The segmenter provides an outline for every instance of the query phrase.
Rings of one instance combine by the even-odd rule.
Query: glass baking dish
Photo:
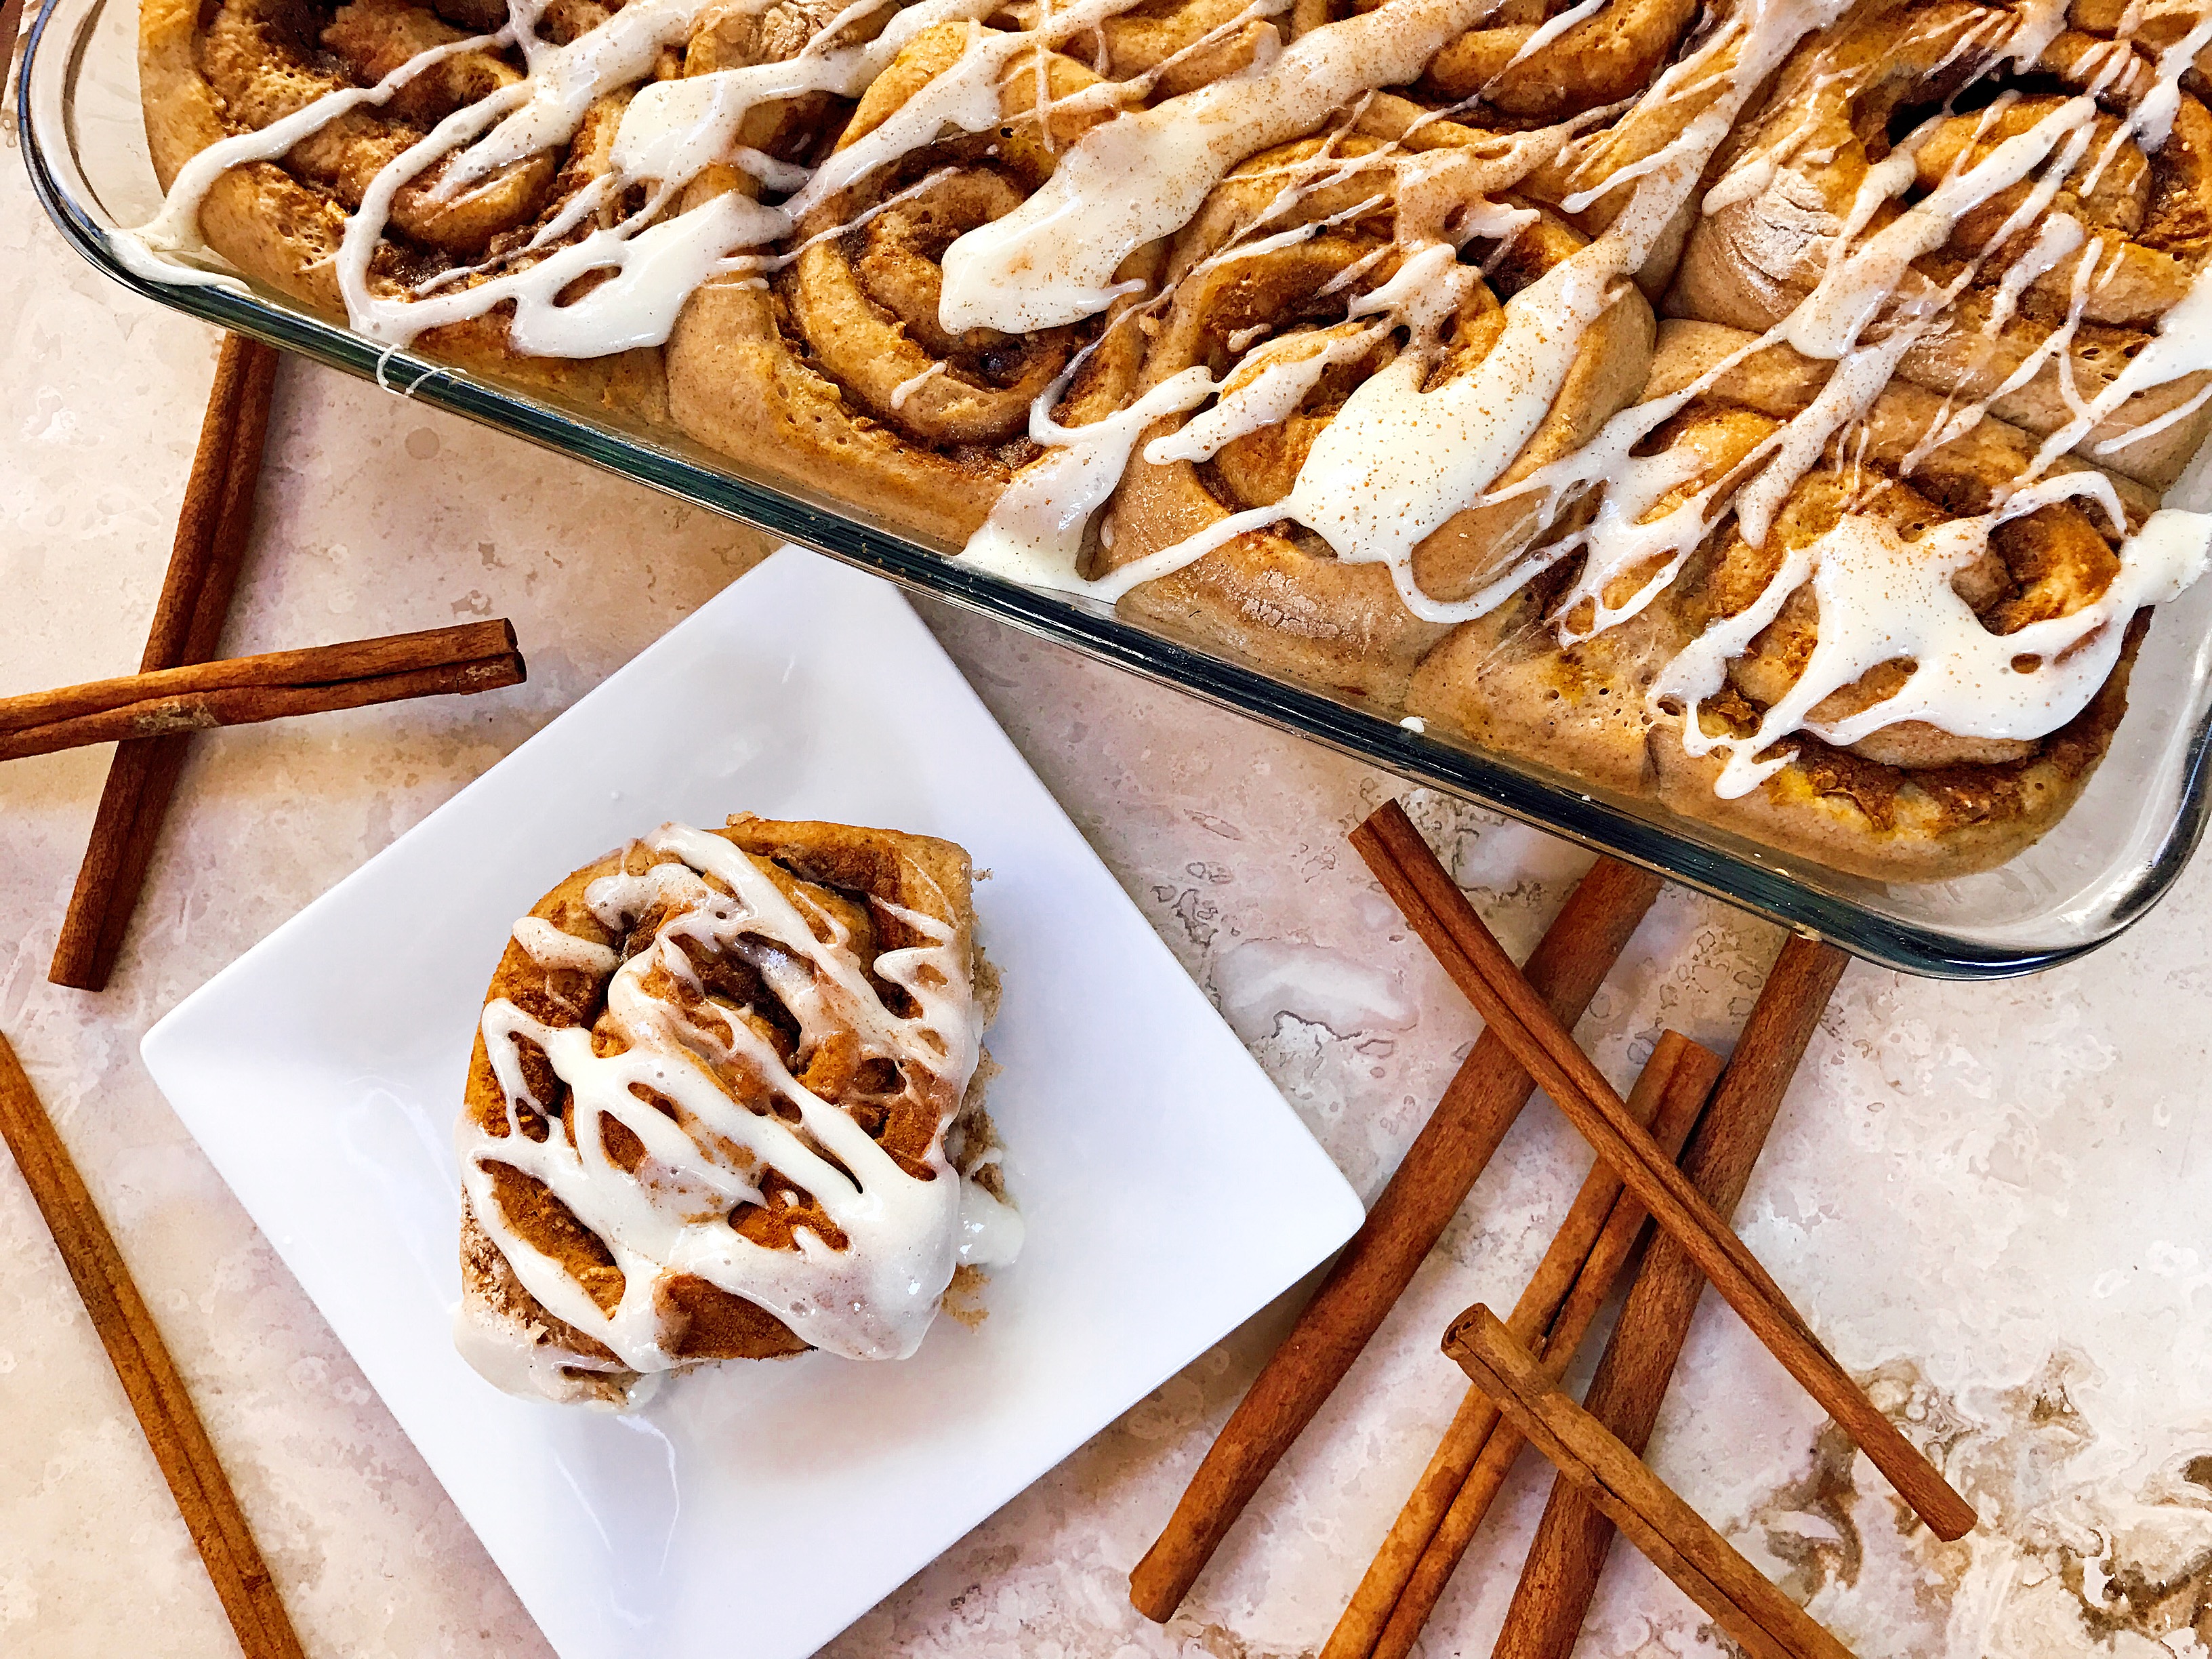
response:
[[[668,433],[621,429],[604,417],[368,341],[276,295],[152,281],[125,266],[106,233],[152,218],[160,200],[141,118],[136,55],[137,0],[46,0],[21,70],[18,118],[34,188],[66,238],[88,258],[127,288],[223,328],[251,335],[593,464],[1416,780],[1489,805],[1902,970],[1948,977],[1995,977],[2033,971],[2094,949],[2143,915],[2173,884],[2206,825],[2208,739],[2212,739],[2212,580],[2158,611],[2133,675],[2130,714],[2081,800],[2042,841],[1996,871],[1941,884],[1887,884],[1838,873],[1677,817],[1651,801],[1607,797],[1568,776],[1403,727],[1392,718],[1162,636],[1093,601],[1029,588],[975,570],[851,502],[730,462]],[[2200,456],[2168,504],[2205,506],[2207,456]]]

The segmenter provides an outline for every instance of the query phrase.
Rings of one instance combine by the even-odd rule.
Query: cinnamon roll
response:
[[[1402,94],[1466,126],[1496,132],[1558,126],[1565,142],[1542,155],[1515,189],[1523,199],[1545,204],[1590,237],[1604,231],[1628,202],[1625,184],[1647,170],[1676,168],[1683,173],[1673,221],[1644,255],[1636,275],[1655,301],[1666,287],[1689,223],[1689,190],[1711,149],[1695,131],[1700,118],[1744,92],[1735,76],[1747,46],[1762,33],[1795,35],[1817,22],[1816,14],[1760,22],[1759,14],[1777,9],[1753,3],[1702,7],[1693,0],[1508,0],[1482,10],[1472,26],[1444,42]],[[1303,0],[1297,15],[1310,24],[1377,9],[1383,0]]]
[[[2192,59],[2212,63],[2203,18],[2181,8],[2125,8],[2100,0],[2006,6],[1978,0],[1875,0],[1832,35],[1806,45],[1784,69],[1770,100],[1736,137],[1686,254],[1668,310],[1757,331],[1784,324],[1799,348],[1832,357],[1887,329],[1899,373],[1951,400],[1946,420],[1969,423],[1981,410],[2106,468],[2163,488],[2212,429],[2212,374],[2200,370],[2150,382],[2128,371],[2170,316],[2191,331],[2212,327],[2212,319],[2179,312],[2212,258],[2212,129]]]
[[[2038,440],[1989,416],[1931,444],[1944,400],[1902,379],[1880,391],[1846,441],[1832,443],[1762,505],[1747,489],[1833,380],[1832,366],[1721,325],[1663,323],[1644,406],[1663,415],[1623,473],[1635,513],[1599,515],[1582,549],[1494,615],[1462,630],[1423,664],[1409,705],[1504,750],[1833,867],[1889,880],[1948,878],[2000,863],[2034,840],[2071,805],[2110,743],[2148,606],[2170,597],[2190,568],[2153,524],[2155,497],[2134,482],[2069,461],[2037,474]]]
[[[672,823],[568,876],[517,923],[486,997],[459,1126],[465,1297],[455,1328],[462,1353],[493,1382],[523,1395],[617,1406],[634,1401],[639,1380],[720,1359],[786,1357],[814,1346],[855,1358],[904,1358],[920,1344],[955,1273],[1012,1259],[1021,1224],[1005,1200],[981,1097],[981,1031],[997,996],[995,980],[977,947],[968,856],[952,843],[898,832],[737,817],[716,832]]]
[[[1305,681],[1396,706],[1417,659],[1449,626],[1408,605],[1404,589],[1446,606],[1462,603],[1512,568],[1535,522],[1533,497],[1466,507],[1419,538],[1401,567],[1341,557],[1323,537],[1292,518],[1269,523],[1267,510],[1291,496],[1319,438],[1361,384],[1385,375],[1425,392],[1477,375],[1505,333],[1504,305],[1585,246],[1585,240],[1551,211],[1492,193],[1514,149],[1455,124],[1414,118],[1386,106],[1346,129],[1264,152],[1233,170],[1173,245],[1164,307],[1139,324],[1150,335],[1136,387],[1140,395],[1198,371],[1218,379],[1218,396],[1206,411],[1169,414],[1147,428],[1103,525],[1092,569],[1102,575],[1177,560],[1177,548],[1206,548],[1188,562],[1128,589],[1123,611]],[[1624,284],[1578,345],[1558,393],[1496,480],[1507,487],[1586,441],[1643,383],[1653,324],[1643,297]]]
[[[166,251],[208,249],[245,274],[329,314],[471,284],[543,257],[550,240],[578,240],[611,209],[580,216],[577,207],[603,177],[628,88],[614,88],[578,108],[572,129],[452,191],[450,157],[410,165],[436,130],[468,119],[469,110],[518,106],[529,94],[528,63],[503,25],[505,5],[444,0],[434,8],[405,0],[142,0],[139,70],[151,156],[162,188],[178,191],[166,224]],[[646,422],[665,419],[665,392],[657,352],[619,349],[583,358],[516,341],[507,316],[473,308],[417,329],[430,355],[516,380],[541,394]],[[609,17],[597,0],[557,0],[543,9],[538,25],[550,48],[574,45]],[[237,164],[211,169],[229,151]]]
[[[1636,99],[1667,66],[1699,15],[1695,0],[1506,0],[1477,11],[1471,26],[1445,40],[1406,90],[1430,106],[1450,106],[1455,116],[1488,129],[1510,130],[1549,124]],[[1319,27],[1350,15],[1376,12],[1387,0],[1299,0],[1295,14],[1301,30]]]
[[[1078,137],[1118,111],[1122,90],[1075,58],[1030,45],[1015,52],[979,50],[971,27],[948,22],[918,33],[871,84],[838,137],[824,171],[908,127],[930,136],[836,191],[822,191],[758,272],[715,278],[693,295],[667,345],[673,415],[687,432],[730,457],[777,469],[923,533],[957,544],[978,528],[1015,468],[1039,452],[1029,436],[1033,404],[1058,405],[1057,389],[1103,324],[1091,322],[1027,332],[946,328],[939,322],[943,252],[964,233],[1001,216],[1030,196]],[[994,85],[996,121],[979,131],[937,137],[938,121],[911,102],[981,67]],[[1148,256],[1138,254],[1122,274],[1140,285]]]

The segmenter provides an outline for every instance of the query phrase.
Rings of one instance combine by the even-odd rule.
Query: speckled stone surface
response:
[[[1825,1019],[1738,1218],[1744,1236],[1830,1341],[1982,1507],[1984,1528],[1953,1547],[1905,1524],[1886,1486],[1709,1296],[1655,1439],[1654,1462],[1712,1521],[1869,1659],[2205,1659],[2212,1634],[2212,860],[2134,933],[2082,965],[2003,987],[1940,987],[1855,965]],[[250,728],[200,742],[116,983],[100,998],[51,988],[44,974],[105,770],[105,750],[0,766],[0,1017],[75,1152],[193,1388],[312,1654],[366,1658],[545,1654],[545,1642],[330,1332],[176,1122],[137,1060],[138,1037],[183,995],[484,769],[760,556],[749,532],[321,369],[283,368],[252,559],[227,646],[262,650],[505,614],[517,622],[532,671],[519,691]],[[1378,1188],[1477,1028],[1342,842],[1391,780],[974,618],[927,606],[924,615],[1091,841],[1364,1194]],[[1115,1659],[1304,1655],[1323,1639],[1460,1392],[1436,1337],[1468,1302],[1510,1303],[1588,1161],[1541,1103],[1529,1110],[1369,1353],[1256,1502],[1172,1626],[1152,1627],[1127,1607],[1124,1578],[1289,1314],[1282,1306],[1222,1342],[833,1643],[837,1659],[939,1656]],[[214,356],[207,329],[127,296],[66,251],[32,202],[9,121],[0,138],[0,695],[131,669],[157,590]],[[34,1659],[234,1654],[231,1633],[25,1188],[0,1166],[0,1652]],[[1724,1047],[1779,944],[1775,929],[1670,891],[1639,933],[1580,1034],[1623,1082],[1665,1024]],[[1570,848],[1472,809],[1421,796],[1417,812],[1514,949],[1533,943],[1584,860]],[[1427,1656],[1486,1655],[1546,1484],[1527,1457],[1425,1639]],[[1603,1659],[1720,1653],[1726,1646],[1670,1584],[1620,1551],[1579,1651]]]

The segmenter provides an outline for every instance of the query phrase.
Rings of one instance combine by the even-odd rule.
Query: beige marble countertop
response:
[[[1844,1358],[1942,1446],[1985,1527],[1954,1547],[1905,1525],[1883,1484],[1709,1295],[1654,1442],[1656,1468],[1868,1659],[2205,1659],[2212,1647],[2212,907],[2209,859],[2136,931],[2083,964],[2004,986],[1931,985],[1856,964],[1844,979],[1738,1217],[1744,1236]],[[441,803],[744,569],[762,550],[748,532],[318,368],[283,369],[253,547],[227,647],[258,650],[509,615],[529,652],[530,684],[511,693],[252,727],[199,744],[113,988],[97,998],[49,986],[44,975],[106,765],[100,750],[0,766],[0,1016],[84,1170],[193,1389],[312,1655],[416,1658],[550,1651],[437,1483],[164,1103],[137,1058],[139,1036],[186,993]],[[922,613],[1105,860],[1363,1194],[1376,1191],[1477,1027],[1343,843],[1344,832],[1396,787],[1388,777],[976,619],[927,605]],[[858,1622],[835,1655],[1249,1659],[1310,1653],[1325,1636],[1460,1390],[1435,1341],[1449,1316],[1478,1297],[1510,1302],[1588,1159],[1541,1104],[1529,1110],[1378,1340],[1165,1629],[1129,1609],[1124,1577],[1287,1317],[1280,1307],[1225,1340]],[[1,131],[0,695],[131,670],[157,591],[213,361],[210,331],[126,295],[67,252],[32,201],[9,118]],[[0,1652],[28,1659],[232,1655],[233,1636],[17,1172],[0,1162]],[[1581,1034],[1619,1079],[1663,1024],[1725,1044],[1779,943],[1776,929],[1671,890],[1642,929]],[[1533,942],[1584,857],[1473,808],[1422,796],[1419,815],[1515,949]],[[1618,1552],[1579,1651],[1595,1659],[1655,1659],[1724,1650],[1695,1608],[1627,1550]],[[1528,1458],[1425,1639],[1427,1656],[1486,1654],[1545,1486]]]

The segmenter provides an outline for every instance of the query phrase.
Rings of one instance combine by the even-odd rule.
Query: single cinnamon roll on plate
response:
[[[1012,1258],[1021,1223],[1005,1201],[980,1096],[990,1065],[980,1042],[997,983],[977,945],[968,855],[949,842],[894,831],[739,817],[715,832],[672,823],[568,876],[518,923],[486,996],[457,1136],[465,1193],[459,1342],[465,1357],[495,1383],[525,1395],[619,1406],[632,1401],[640,1379],[722,1359],[786,1357],[815,1346],[856,1358],[902,1358],[917,1347],[956,1275]]]

